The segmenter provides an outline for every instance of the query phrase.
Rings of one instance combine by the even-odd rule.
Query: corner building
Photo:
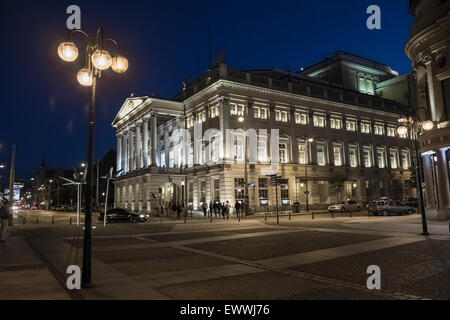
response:
[[[398,137],[397,130],[397,119],[412,107],[377,96],[377,86],[386,88],[385,81],[394,81],[399,76],[387,66],[344,52],[337,52],[333,57],[296,73],[276,69],[245,71],[231,69],[224,63],[219,63],[195,82],[185,83],[182,91],[173,100],[164,100],[151,97],[131,97],[126,100],[113,123],[117,133],[117,166],[122,172],[115,185],[115,206],[156,213],[161,203],[175,201],[199,209],[202,203],[213,201],[228,202],[233,206],[236,201],[243,201],[245,196],[245,177],[247,172],[249,206],[252,212],[262,211],[266,205],[274,206],[276,202],[275,187],[270,186],[266,174],[270,171],[272,158],[280,161],[277,173],[289,182],[278,189],[279,204],[289,206],[298,201],[304,208],[308,191],[308,201],[311,208],[324,208],[335,201],[351,198],[363,203],[381,196],[407,197],[416,195],[412,166],[412,141],[406,136]],[[245,151],[246,138],[245,131],[254,129],[257,134],[257,149],[250,154]],[[279,129],[278,148],[274,148],[271,135],[272,129]],[[203,140],[194,141],[196,124],[201,123]],[[189,140],[177,134],[179,128],[191,132]],[[353,75],[340,82],[338,72]],[[233,135],[226,136],[227,129],[234,129]],[[252,164],[244,159],[257,159]],[[329,70],[333,70],[331,81]],[[270,154],[276,149],[277,154]]]

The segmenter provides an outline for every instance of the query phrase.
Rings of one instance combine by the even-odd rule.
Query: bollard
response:
[[[39,218],[36,218],[36,223],[39,224]]]
[[[353,215],[352,217],[352,212],[350,210],[349,214],[350,212],[350,216],[352,219]]]
[[[265,216],[265,221],[267,221],[267,210],[266,208],[264,212]]]
[[[313,210],[312,215],[312,220],[316,219],[315,218],[315,214]]]
[[[70,217],[70,219],[69,224],[72,225],[72,217]]]
[[[52,225],[56,224],[55,223],[55,220],[53,216],[52,217]]]
[[[183,210],[185,211],[184,218],[184,222],[186,225],[187,221],[187,210]]]
[[[291,220],[291,212],[293,211],[289,211],[289,220]]]
[[[24,216],[23,221],[24,226],[26,223],[26,218]]]

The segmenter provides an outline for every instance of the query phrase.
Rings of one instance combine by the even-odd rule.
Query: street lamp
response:
[[[419,150],[418,137],[420,135],[425,131],[433,130],[434,123],[430,120],[421,121],[418,116],[417,119],[410,116],[397,119],[400,125],[397,129],[397,133],[401,136],[406,136],[410,131],[413,144],[414,156],[416,167],[416,184],[418,189],[421,215],[422,221],[422,231],[421,235],[429,235],[427,228],[427,223],[424,202],[424,197],[422,187],[422,177],[421,158]],[[421,107],[416,110],[425,110],[428,119],[428,113],[426,109]]]
[[[246,131],[246,125],[244,126],[245,144],[245,149],[244,170],[244,178],[245,182],[244,191],[244,208],[241,208],[240,212],[241,212],[245,209],[245,216],[248,215],[249,202],[248,185],[248,171],[247,167],[248,151],[248,139]],[[245,119],[244,116],[240,116],[237,120],[241,123],[245,123]],[[240,223],[241,217],[240,213],[239,212],[238,216],[238,220]]]
[[[58,50],[58,55],[63,61],[72,62],[78,58],[79,50],[75,43],[70,40],[70,36],[74,33],[81,33],[87,40],[85,63],[85,67],[80,70],[77,75],[77,79],[80,85],[91,88],[91,97],[89,115],[88,159],[86,164],[82,163],[82,167],[87,167],[87,171],[85,197],[85,219],[82,274],[82,286],[85,288],[92,286],[91,279],[91,270],[92,208],[93,171],[95,117],[96,91],[97,79],[101,79],[102,71],[105,71],[112,66],[113,71],[120,73],[125,72],[128,68],[128,61],[122,55],[118,54],[113,58],[109,52],[104,48],[103,43],[110,40],[118,49],[118,44],[114,39],[104,37],[103,30],[100,26],[97,31],[95,39],[91,39],[87,33],[79,29],[70,30],[68,39],[59,45]]]
[[[305,192],[306,200],[306,211],[309,212],[309,199],[308,180],[308,173],[307,171],[308,167],[308,163],[310,159],[310,147],[311,143],[315,140],[312,138],[307,138],[306,141],[307,146],[306,151],[308,153],[307,156],[308,161],[306,161],[306,156],[305,159],[305,184],[306,188]]]

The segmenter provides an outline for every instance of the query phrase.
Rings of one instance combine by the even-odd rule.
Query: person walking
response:
[[[206,202],[203,202],[202,207],[204,215],[204,217],[207,217],[207,210],[208,206]]]
[[[238,220],[240,217],[239,218],[241,206],[239,202],[237,201],[236,200],[235,206],[236,212],[236,216]]]
[[[6,199],[3,203],[3,206],[0,207],[0,218],[1,222],[0,237],[0,242],[6,242],[6,235],[7,229],[9,222],[10,214],[9,203]]]
[[[225,221],[226,208],[225,203],[222,203],[220,206],[222,216]]]
[[[179,219],[181,218],[181,214],[182,208],[180,204],[178,203],[176,207],[177,217]]]
[[[210,201],[209,208],[209,214],[212,218],[213,210],[214,210],[213,207],[213,203],[214,202]]]
[[[231,205],[230,207],[229,201],[227,201],[226,206],[226,213],[227,219],[229,219],[230,209]]]

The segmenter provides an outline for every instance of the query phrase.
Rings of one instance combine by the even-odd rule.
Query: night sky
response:
[[[411,71],[411,64],[404,51],[413,17],[408,14],[408,0],[287,1],[252,1],[248,0],[234,1],[134,1],[36,1],[2,1],[1,16],[2,27],[1,76],[2,101],[0,121],[0,162],[8,166],[0,171],[3,183],[8,180],[11,144],[17,143],[16,177],[34,176],[44,156],[50,168],[61,166],[71,169],[84,161],[87,154],[87,105],[90,91],[77,84],[76,74],[83,64],[80,58],[73,64],[62,62],[57,55],[57,46],[66,36],[66,8],[72,4],[80,5],[82,13],[82,29],[93,35],[99,25],[103,26],[106,34],[119,41],[123,54],[130,60],[130,70],[120,77],[109,69],[99,83],[96,141],[96,158],[100,157],[117,144],[111,123],[125,99],[132,93],[136,96],[154,94],[159,97],[170,98],[179,91],[184,77],[194,78],[197,73],[197,42],[200,48],[200,70],[208,68],[208,26],[211,30],[213,55],[224,48],[228,66],[244,69],[278,67],[295,71],[318,61],[341,49],[388,64],[402,74]],[[380,5],[382,12],[382,30],[371,31],[366,28],[366,8],[372,4]],[[74,38],[79,48],[83,45],[84,38]]]

